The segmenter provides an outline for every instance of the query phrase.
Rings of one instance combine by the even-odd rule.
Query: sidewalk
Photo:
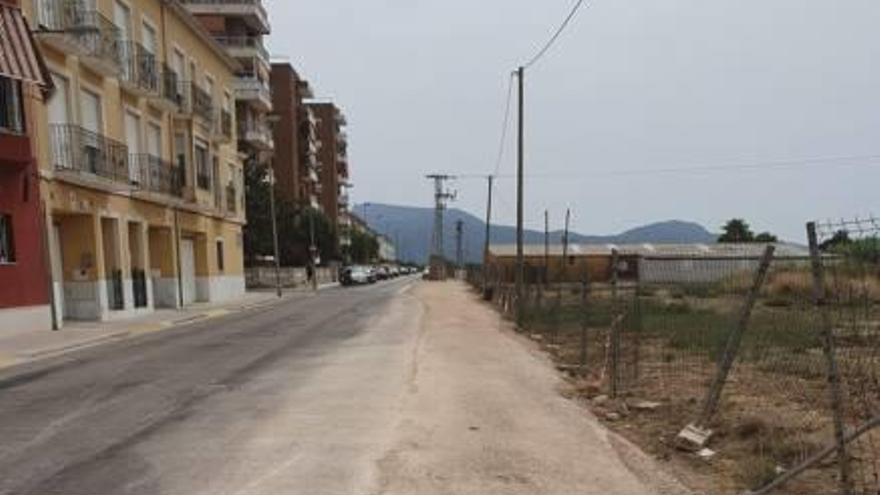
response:
[[[5,329],[0,333],[0,370],[40,359],[57,356],[66,353],[98,345],[136,337],[141,335],[195,323],[247,310],[276,304],[304,291],[286,291],[283,298],[279,300],[274,291],[249,292],[242,297],[225,303],[198,303],[179,310],[160,309],[145,316],[105,322],[65,322],[63,329],[59,331],[44,331],[40,332]]]

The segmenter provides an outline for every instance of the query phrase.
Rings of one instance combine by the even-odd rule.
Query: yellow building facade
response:
[[[242,160],[238,153],[233,95],[237,64],[176,0],[25,0],[23,4],[56,87],[48,103],[34,109],[36,140],[53,286],[52,297],[56,320],[110,320],[150,312],[157,308],[175,308],[198,302],[230,300],[244,294],[242,227],[245,223]]]

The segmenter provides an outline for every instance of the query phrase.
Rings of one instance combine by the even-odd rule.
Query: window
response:
[[[6,132],[19,134],[24,132],[24,127],[22,107],[21,88],[20,83],[11,79],[0,77],[0,132]]]
[[[0,264],[7,264],[15,262],[15,254],[12,227],[12,215],[0,213]]]
[[[69,83],[68,79],[55,73],[52,73],[52,78],[55,88],[55,90],[49,100],[48,105],[48,118],[49,124],[66,124],[71,122],[69,102],[70,95],[69,90]]]
[[[217,262],[218,270],[222,273],[225,269],[224,254],[224,248],[222,240],[218,240],[216,243],[217,258]]]
[[[102,129],[102,120],[101,99],[99,95],[88,90],[82,90],[80,103],[81,111],[81,124],[83,128],[96,134],[100,133]]]
[[[150,54],[155,55],[157,51],[157,36],[156,31],[151,25],[144,21],[142,29],[142,36],[143,44],[145,48]]]
[[[210,176],[208,152],[207,144],[197,141],[195,147],[195,160],[197,180],[197,184],[199,188],[206,190],[210,189]]]

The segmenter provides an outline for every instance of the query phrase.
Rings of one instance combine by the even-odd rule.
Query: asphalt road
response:
[[[69,495],[154,494],[325,494],[355,493],[376,475],[371,460],[380,457],[407,377],[402,372],[411,357],[408,345],[415,337],[422,308],[404,295],[409,282],[400,280],[369,287],[327,290],[275,306],[164,332],[133,341],[107,345],[0,373],[0,494]]]

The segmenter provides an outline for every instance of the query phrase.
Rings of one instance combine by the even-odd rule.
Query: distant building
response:
[[[341,254],[350,243],[350,237],[347,224],[348,219],[349,199],[348,190],[351,186],[349,178],[347,134],[344,129],[347,124],[346,118],[338,107],[333,102],[314,102],[307,105],[313,111],[317,119],[318,134],[321,145],[318,153],[320,185],[319,194],[321,208],[331,223],[338,236],[337,253]]]
[[[398,262],[397,256],[396,247],[393,241],[388,237],[384,235],[378,235],[377,240],[379,244],[379,257],[382,262]]]
[[[273,63],[271,75],[273,106],[276,118],[274,129],[275,155],[273,161],[273,167],[280,197],[299,205],[321,209],[318,192],[320,183],[318,153],[322,144],[317,135],[317,119],[313,111],[303,101],[314,96],[307,80],[303,79],[289,63]]]
[[[550,245],[546,264],[544,244],[523,246],[527,279],[532,281],[539,280],[546,270],[549,281],[579,282],[585,279],[594,282],[608,282],[612,275],[612,252],[617,249],[619,264],[619,277],[624,280],[639,280],[646,283],[705,283],[717,281],[736,272],[756,270],[767,244],[752,243],[748,244],[646,244],[624,245],[602,244],[570,244],[564,257],[564,246],[559,244]],[[517,254],[515,245],[491,245],[488,259],[488,268],[491,275],[509,283],[515,280]],[[810,254],[806,248],[790,244],[778,243],[776,247],[775,260],[785,262],[796,262],[806,260]]]

